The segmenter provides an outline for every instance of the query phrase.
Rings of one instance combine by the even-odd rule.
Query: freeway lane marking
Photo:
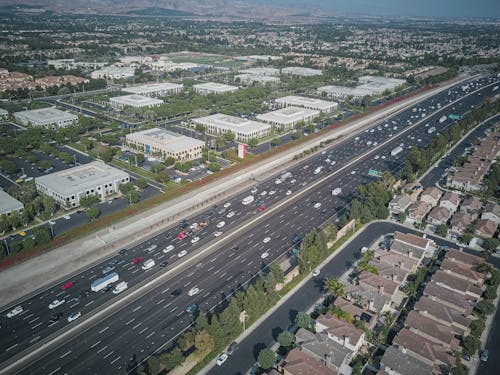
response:
[[[33,313],[32,313],[28,315],[24,317],[23,316],[23,320],[24,320],[28,319],[34,315]]]
[[[78,302],[75,303],[69,306],[72,308],[80,303]]]
[[[187,274],[187,277],[190,277],[194,275],[194,272],[190,272],[192,273]]]
[[[91,280],[97,277],[97,274],[94,274],[92,275],[87,279]]]
[[[110,352],[102,358],[106,359],[107,358],[115,352],[113,351]]]
[[[215,268],[215,266],[211,266],[207,271],[209,272]]]
[[[65,357],[71,353],[71,350],[70,350],[59,357],[61,358],[61,359]]]
[[[99,334],[101,334],[110,328],[109,327],[108,325],[107,327],[106,327],[99,331]]]
[[[165,289],[160,293],[162,294],[166,293],[170,288],[167,288]]]
[[[99,341],[97,342],[91,346],[92,349],[97,346],[97,345],[101,343],[101,341]]]
[[[58,367],[58,368],[48,374],[48,375],[52,375],[58,372],[61,368],[62,367]]]
[[[191,281],[188,281],[185,285],[184,283],[184,287],[186,287],[190,285],[191,283]]]
[[[97,353],[99,353],[103,351],[109,347],[107,345],[105,346],[99,350],[98,351]]]
[[[133,318],[127,322],[126,325],[128,325],[134,321],[135,321],[135,318]]]
[[[148,336],[145,337],[148,339],[155,334],[155,331],[151,332]]]
[[[176,305],[174,308],[170,310],[170,313],[174,312],[178,307]]]
[[[13,345],[6,349],[6,352],[14,348],[19,344],[17,343]]]
[[[165,300],[166,299],[162,299],[156,303],[158,305],[164,302]]]
[[[41,338],[41,336],[38,336],[30,340],[30,343],[34,343],[35,342]]]
[[[177,317],[181,316],[184,312],[185,311],[180,311],[177,315]]]
[[[135,312],[141,309],[142,308],[142,304],[141,306],[139,306],[132,310],[132,312]]]
[[[223,278],[226,274],[226,272],[225,272],[218,277]]]
[[[40,319],[38,318],[40,317],[37,317],[33,319],[28,322],[30,324]]]
[[[34,329],[41,325],[42,323],[41,322],[36,325],[31,327],[33,329]]]
[[[94,303],[94,301],[90,301],[89,303],[85,304],[85,308],[86,307]]]
[[[148,331],[148,327],[146,327],[140,331],[139,334],[141,334],[145,332],[147,329]]]
[[[144,323],[140,322],[139,323],[135,325],[132,329],[136,329],[137,328],[143,324]]]
[[[113,364],[121,358],[121,356],[118,356],[118,357],[114,359],[114,360],[109,363],[112,364]]]

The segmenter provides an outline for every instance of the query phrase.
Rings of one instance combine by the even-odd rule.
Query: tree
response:
[[[155,180],[161,183],[165,183],[169,181],[170,180],[170,176],[167,170],[162,170],[156,175]]]
[[[220,170],[221,168],[219,164],[214,162],[208,164],[208,169],[213,172],[221,171]]]
[[[198,332],[204,329],[208,329],[209,325],[208,319],[205,313],[204,313],[200,311],[200,312],[195,322],[195,331]]]
[[[228,131],[224,133],[224,139],[227,141],[234,141],[235,137],[235,133],[231,131]]]
[[[484,240],[483,243],[482,247],[488,251],[494,251],[498,246],[500,241],[496,238],[488,238]]]
[[[480,346],[480,339],[476,337],[470,335],[463,339],[463,348],[464,348],[463,352],[468,355],[473,355],[476,353]]]
[[[96,195],[87,195],[89,196],[81,197],[80,200],[80,204],[82,207],[89,208],[94,206],[100,202],[100,200],[98,196]]]
[[[324,227],[323,230],[326,236],[327,240],[333,241],[331,240],[336,240],[338,231],[338,229],[335,224],[331,223],[327,223]]]
[[[277,339],[279,343],[282,347],[287,348],[291,346],[294,340],[294,336],[291,332],[287,331],[283,331],[278,335]]]
[[[148,183],[146,179],[142,177],[136,181],[136,186],[143,190],[148,186]]]
[[[34,230],[34,232],[35,240],[36,244],[44,244],[49,243],[51,239],[50,234],[48,229],[44,227],[39,227]]]
[[[495,299],[497,296],[497,287],[492,285],[488,285],[486,288],[486,289],[483,294],[484,298],[491,301]]]
[[[295,319],[295,324],[300,328],[308,328],[311,324],[311,319],[309,315],[305,312],[298,312]]]
[[[256,147],[258,144],[258,140],[255,138],[253,138],[248,141],[248,145],[251,147]]]
[[[129,204],[134,204],[140,201],[140,196],[138,192],[134,190],[129,192],[124,196],[129,202]]]
[[[132,183],[130,182],[126,183],[124,183],[120,184],[119,189],[120,191],[123,195],[127,195],[129,192],[134,191],[134,187]]]
[[[159,164],[155,164],[150,167],[150,171],[156,174],[160,172],[161,171],[165,170],[165,166],[164,164],[158,163]]]
[[[436,225],[435,234],[442,237],[446,237],[448,229],[446,225],[445,224],[441,224],[437,226]]]
[[[100,212],[98,208],[96,207],[91,207],[86,210],[86,212],[87,216],[92,220],[94,220],[99,216]]]
[[[271,145],[276,146],[280,144],[281,143],[281,139],[278,137],[274,138],[271,141]]]
[[[471,241],[474,236],[472,233],[464,233],[466,234],[462,235],[461,240],[463,243],[467,244]]]
[[[174,165],[176,161],[176,159],[172,157],[167,157],[165,160],[165,164],[168,166]]]
[[[194,343],[196,349],[203,353],[207,353],[211,352],[214,348],[214,341],[207,329],[204,329],[198,332],[197,332],[195,336]]]
[[[258,356],[257,361],[259,365],[262,369],[267,370],[274,367],[274,366],[276,362],[276,355],[272,350],[268,348],[263,348],[260,352]]]
[[[241,310],[237,303],[237,299],[233,298],[230,301],[228,306],[221,312],[219,316],[224,337],[227,339],[231,339],[235,335],[239,333],[242,329],[242,325],[239,320]]]
[[[187,331],[181,335],[178,341],[178,344],[182,351],[187,351],[192,347],[194,346],[195,338],[195,333],[192,331]]]
[[[346,296],[346,292],[345,285],[341,282],[334,278],[327,278],[324,282],[325,287],[332,296],[337,297],[344,297]]]
[[[161,366],[159,358],[153,355],[154,356],[149,357],[147,361],[147,364],[149,371],[150,374],[158,374]]]
[[[400,223],[404,223],[404,222],[406,219],[406,214],[404,212],[400,212],[398,215],[398,220]]]
[[[175,346],[170,352],[163,354],[160,356],[160,360],[166,371],[168,371],[174,368],[183,362],[184,358],[184,357],[181,350],[178,346]]]
[[[476,306],[475,308],[477,312],[484,316],[492,314],[495,310],[495,305],[489,301],[487,300],[481,300]]]
[[[24,238],[22,242],[23,242],[23,248],[27,250],[31,249],[36,245],[35,240],[30,236],[28,236]]]
[[[53,212],[54,213],[56,205],[55,199],[49,196],[44,196],[43,198],[43,202],[44,210],[52,216]]]

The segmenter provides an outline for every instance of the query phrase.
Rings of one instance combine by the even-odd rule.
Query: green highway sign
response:
[[[368,174],[369,176],[380,177],[382,176],[382,173],[376,170],[370,169],[368,172]]]

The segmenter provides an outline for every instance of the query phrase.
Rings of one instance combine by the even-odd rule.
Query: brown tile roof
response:
[[[359,320],[361,319],[365,321],[368,326],[371,326],[375,321],[373,313],[370,312],[357,305],[353,302],[341,297],[337,297],[332,305],[338,308],[354,317],[355,319]]]
[[[451,259],[445,258],[441,264],[440,269],[452,275],[457,277],[471,282],[481,287],[484,282],[484,274],[474,270],[478,266],[472,265],[467,266],[462,263],[455,262]]]
[[[472,267],[476,267],[482,263],[483,263],[483,259],[479,256],[474,255],[466,252],[455,249],[449,249],[445,255],[445,259],[448,259],[454,262],[459,263],[463,265]]]
[[[473,302],[463,294],[457,292],[431,282],[425,288],[423,292],[423,296],[427,296],[435,302],[448,306],[457,310],[461,312],[468,317],[472,313],[473,307]]]
[[[397,267],[395,267],[387,263],[383,262],[376,258],[374,258],[368,263],[374,266],[378,271],[380,276],[382,276],[389,280],[395,281],[396,282],[401,283],[406,280],[406,278],[409,272]]]
[[[394,293],[399,287],[399,283],[389,280],[381,276],[377,275],[364,271],[362,271],[359,276],[359,281],[360,285],[364,285],[370,287],[379,293],[387,296],[392,297]]]
[[[475,233],[481,237],[486,238],[492,238],[496,231],[497,225],[494,221],[487,219],[478,219],[475,228]]]
[[[449,219],[450,215],[450,211],[447,208],[443,207],[434,207],[430,212],[428,215],[428,218],[431,219],[441,222],[445,222]]]
[[[472,216],[468,213],[467,213],[459,211],[455,213],[451,219],[451,225],[458,228],[463,231],[472,223]]]
[[[432,366],[429,365],[421,361],[416,358],[402,352],[393,346],[390,346],[385,352],[383,356],[380,361],[381,362],[382,368],[387,367],[395,371],[396,374],[410,375],[427,375],[432,374]],[[392,373],[390,370],[386,372]]]
[[[413,203],[408,207],[408,212],[415,217],[422,217],[426,215],[429,211],[429,206],[426,202],[422,201],[417,201]]]
[[[441,201],[448,201],[457,206],[459,205],[460,201],[460,197],[457,193],[448,191],[442,196]]]
[[[424,249],[428,246],[429,242],[429,240],[419,236],[409,233],[403,233],[396,231],[394,234],[394,240],[400,241],[422,249]]]
[[[330,314],[320,314],[316,319],[317,322],[327,327],[328,332],[333,336],[338,337],[341,341],[344,337],[348,337],[350,342],[354,345],[356,345],[364,333],[364,331],[355,327],[354,325],[346,322],[337,318],[337,317]]]
[[[440,270],[439,270],[432,276],[432,281],[438,284],[442,284],[444,286],[463,294],[467,294],[479,298],[482,293],[482,289],[476,286],[472,283],[468,281],[464,280]]]
[[[282,362],[282,367],[289,373],[293,375],[309,375],[313,374],[318,375],[337,375],[336,372],[328,368],[321,363],[306,355],[306,354],[295,348],[290,351]]]
[[[434,320],[415,311],[410,311],[405,322],[405,326],[411,331],[418,335],[425,337],[430,340],[441,343],[446,347],[448,347],[454,350],[458,348],[459,344],[458,340],[454,336],[450,328],[438,323]]]
[[[400,254],[393,251],[389,251],[377,249],[374,253],[374,259],[378,259],[380,261],[399,268],[411,272],[415,271],[419,265],[419,262],[416,260]]]
[[[452,326],[452,330],[455,334],[462,335],[469,326],[471,322],[471,319],[465,316],[456,310],[434,301],[428,297],[422,296],[416,304],[414,309],[423,315],[439,321],[437,322],[448,326]]]
[[[463,201],[460,207],[464,210],[469,209],[472,211],[478,211],[482,206],[481,200],[478,198],[474,196],[467,196]]]

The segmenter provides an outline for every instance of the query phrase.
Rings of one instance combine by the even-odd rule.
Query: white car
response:
[[[57,299],[55,300],[51,303],[50,303],[48,307],[50,308],[48,309],[54,309],[63,304],[66,302],[65,299],[59,300]]]
[[[354,170],[352,172],[351,170],[351,175],[353,175],[357,172]]]
[[[257,188],[253,188],[251,191],[252,194],[254,194],[258,192],[258,189]]]
[[[176,255],[180,258],[186,255],[187,253],[187,251],[185,250],[183,250]]]
[[[332,190],[332,195],[336,196],[340,194],[342,190],[341,188],[336,188]]]
[[[281,178],[280,180],[279,178],[275,180],[275,184],[277,184],[277,185],[282,183]]]
[[[317,269],[313,271],[312,274],[313,277],[317,277],[320,273],[320,271],[321,270]]]
[[[190,229],[196,229],[198,227],[198,223],[193,223],[190,225]]]
[[[200,239],[200,237],[196,236],[197,237],[193,237],[191,240],[191,242],[192,244],[197,243]]]
[[[68,322],[71,322],[77,319],[82,316],[81,312],[77,312],[72,314],[67,318]]]
[[[218,358],[216,362],[217,365],[220,366],[228,359],[228,355],[226,353],[222,353]]]
[[[358,136],[356,138],[355,136],[355,141],[357,141],[361,138]],[[367,129],[366,131],[368,131]]]
[[[262,196],[266,196],[267,195],[267,191],[263,190],[265,191],[263,191],[259,194]]]
[[[217,228],[221,228],[225,226],[225,222],[224,221],[220,221],[217,225]]]
[[[199,293],[200,292],[199,288],[195,287],[193,287],[193,288],[189,290],[188,294],[189,296],[193,296]]]
[[[375,140],[373,143],[374,146],[377,146],[378,144],[377,140],[376,142]]]
[[[22,306],[17,306],[7,313],[6,316],[7,318],[11,318],[16,316],[22,313],[24,310]]]
[[[214,231],[214,236],[217,237],[221,236],[222,234],[222,232],[220,231],[216,231],[215,233]]]
[[[377,160],[381,157],[379,155],[375,155],[374,160]]]
[[[228,202],[224,204],[223,207],[226,208],[230,207],[232,205],[230,204],[232,203]]]
[[[288,196],[292,194],[292,191],[291,190],[287,190],[285,194],[287,195],[285,196]]]
[[[271,190],[270,192],[269,190],[269,195],[273,195],[277,192],[275,190]]]
[[[372,141],[367,141],[367,145],[369,146],[372,145]]]
[[[261,257],[262,259],[266,259],[269,255],[270,254],[266,251],[267,252],[262,253]]]
[[[226,216],[228,218],[230,218],[234,216],[235,214],[235,212],[234,211],[230,211]]]
[[[336,162],[335,160],[331,162],[330,165],[333,166],[337,163]]]
[[[53,220],[49,220],[49,224],[51,225],[55,225],[56,223],[57,222]]]
[[[263,243],[267,243],[270,242],[271,238],[269,237],[267,237],[263,239]]]
[[[383,159],[386,159],[386,156],[384,155],[383,154],[381,158]]]
[[[149,246],[146,250],[146,251],[150,252],[156,249],[157,247],[157,245],[155,244],[153,244]]]
[[[292,179],[291,181],[290,179],[290,184],[294,184],[296,181],[296,179]]]
[[[313,207],[317,209],[319,209],[321,207],[321,203],[320,202],[316,202],[318,203],[315,203]]]
[[[71,219],[70,215],[64,215],[63,218],[67,220]]]
[[[162,251],[165,253],[167,253],[173,250],[174,248],[174,246],[173,245],[169,245]]]

